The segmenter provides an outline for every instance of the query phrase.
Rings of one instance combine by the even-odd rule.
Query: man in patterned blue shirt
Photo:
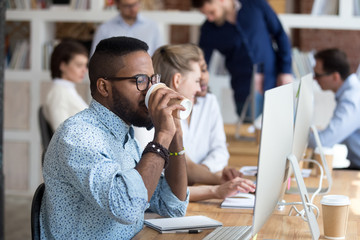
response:
[[[182,134],[179,120],[172,117],[172,110],[186,110],[180,105],[168,105],[169,99],[184,98],[170,89],[160,89],[153,94],[149,100],[149,110],[144,103],[145,96],[149,86],[160,81],[160,76],[154,73],[151,58],[147,52],[148,48],[147,44],[137,39],[126,37],[116,37],[103,40],[99,43],[89,63],[89,71],[91,94],[93,98],[89,108],[66,120],[56,131],[45,155],[43,174],[45,185],[45,191],[42,202],[40,217],[41,239],[130,239],[143,229],[144,213],[147,208],[165,217],[185,216],[188,200],[186,162],[183,155],[169,156],[169,152],[178,152],[183,149]],[[147,145],[142,154],[135,139],[132,125],[142,127],[155,127],[154,140]]]
[[[347,157],[350,161],[350,165],[348,169],[360,170],[360,82],[356,74],[350,74],[350,66],[347,59],[346,54],[338,49],[325,49],[315,54],[316,64],[314,68],[315,78],[323,90],[329,90],[335,92],[336,106],[333,115],[327,127],[319,132],[320,140],[323,146],[329,147],[333,147],[334,144],[341,143],[345,144],[348,149],[348,155]],[[316,143],[313,134],[310,135],[309,144],[310,147],[315,147]]]

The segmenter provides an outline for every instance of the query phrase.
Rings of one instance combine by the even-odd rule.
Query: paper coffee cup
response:
[[[323,221],[324,233],[324,237],[328,239],[345,239],[348,219],[348,216],[350,201],[348,197],[343,195],[328,195],[323,197],[321,201],[322,209]]]
[[[186,98],[181,100],[177,99],[171,99],[168,104],[168,105],[179,104],[183,106],[186,110],[182,111],[184,110],[173,111],[173,115],[175,118],[184,119],[188,118],[189,114],[190,115],[192,108],[192,103],[188,98],[187,100]],[[161,88],[168,87],[163,83],[158,83],[153,85],[152,85],[147,92],[146,96],[145,97],[145,104],[148,109],[148,107],[149,99],[151,94],[155,92],[159,89]]]
[[[332,172],[333,166],[333,158],[334,156],[333,149],[331,148],[322,147],[325,159],[331,176]],[[318,161],[322,167],[325,175],[325,169],[322,163],[321,157],[320,150],[319,148],[316,148],[314,152],[314,160]],[[320,175],[320,170],[316,165],[315,167],[316,171],[316,175]]]

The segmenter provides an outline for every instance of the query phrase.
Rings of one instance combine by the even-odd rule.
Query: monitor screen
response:
[[[294,114],[293,93],[293,83],[274,88],[265,92],[261,134],[258,163],[257,183],[252,232],[253,237],[258,232],[267,221],[277,207],[278,201],[282,199],[285,189],[283,184],[287,184],[287,157],[292,150]]]

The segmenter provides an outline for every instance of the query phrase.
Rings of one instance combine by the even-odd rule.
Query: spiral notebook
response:
[[[218,227],[222,226],[222,223],[205,216],[200,215],[196,216],[187,216],[183,217],[165,218],[148,219],[144,221],[145,225],[161,233],[173,233],[179,230],[190,230],[209,229]]]

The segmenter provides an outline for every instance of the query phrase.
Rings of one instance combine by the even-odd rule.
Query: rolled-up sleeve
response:
[[[189,189],[187,189],[187,195],[184,201],[179,200],[173,193],[164,176],[161,176],[159,183],[151,199],[150,206],[150,210],[157,213],[162,216],[167,217],[177,217],[184,216],[186,213],[187,206],[189,202]]]

